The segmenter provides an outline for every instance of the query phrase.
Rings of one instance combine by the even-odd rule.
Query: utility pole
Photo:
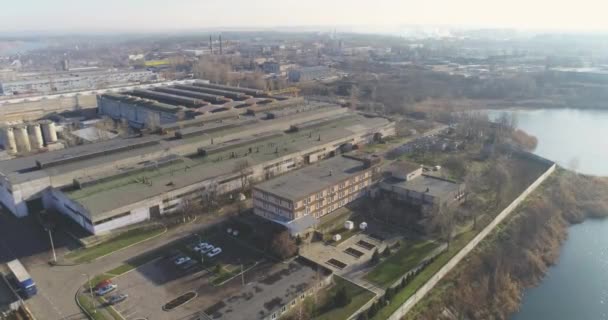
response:
[[[244,273],[243,268],[244,270],[242,262],[240,261],[238,262],[241,262],[240,266],[241,268],[241,275],[242,285],[244,288],[245,284]]]
[[[82,274],[87,277],[88,287],[89,285],[89,291],[91,296],[93,308],[93,312],[95,315],[96,311],[96,306],[95,299],[93,293],[91,282],[91,280],[89,274]]]
[[[56,253],[55,251],[54,244],[52,236],[51,230],[52,229],[48,228],[47,229],[49,236],[51,247],[52,248],[53,260],[56,264],[57,261]]]

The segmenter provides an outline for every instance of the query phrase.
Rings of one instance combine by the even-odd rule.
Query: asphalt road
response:
[[[178,227],[170,230],[161,236],[115,253],[90,263],[73,266],[57,266],[51,267],[48,263],[52,258],[50,243],[48,234],[33,218],[29,217],[18,219],[6,212],[0,212],[0,264],[18,257],[26,267],[37,284],[39,294],[28,300],[27,305],[37,318],[41,320],[76,319],[87,319],[75,302],[75,293],[82,284],[86,282],[86,274],[93,276],[114,268],[129,259],[187,236],[205,227],[225,220],[229,216],[211,217],[204,219],[200,216],[196,222]],[[73,240],[59,232],[53,235],[58,256],[63,254],[72,247],[76,245]]]

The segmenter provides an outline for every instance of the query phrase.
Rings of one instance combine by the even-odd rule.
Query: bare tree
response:
[[[238,161],[235,163],[235,172],[238,172],[241,183],[241,191],[244,192],[247,188],[249,183],[249,179],[250,171],[249,169],[250,165],[248,160],[247,159],[243,159]]]
[[[274,254],[281,259],[285,259],[294,256],[297,252],[297,246],[294,239],[291,238],[288,231],[285,230],[275,235],[272,241],[271,245],[271,249]]]
[[[489,188],[493,195],[494,201],[494,205],[497,206],[503,201],[504,201],[511,187],[511,177],[504,159],[498,158],[494,165],[489,167],[486,173],[485,177],[488,182]]]
[[[431,219],[431,223],[432,227],[439,235],[442,240],[446,242],[449,250],[453,235],[456,224],[456,210],[454,206],[450,206],[445,202],[440,202],[434,206],[433,211],[433,215]]]

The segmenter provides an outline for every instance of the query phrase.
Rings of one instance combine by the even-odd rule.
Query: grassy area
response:
[[[322,313],[315,315],[314,320],[321,320],[347,319],[355,312],[374,297],[374,293],[366,289],[341,278],[335,276],[334,279],[335,285],[326,291],[326,297],[333,297],[340,287],[346,287],[347,294],[351,300],[349,304],[341,308],[324,308],[322,307],[319,309]]]
[[[460,235],[452,241],[450,249],[441,254],[429,265],[425,268],[402,290],[395,295],[388,305],[381,309],[371,320],[382,320],[386,319],[406,301],[442,267],[477,234],[477,230],[471,230]]]
[[[108,320],[108,319],[105,315],[105,313],[98,310],[94,312],[94,303],[88,295],[84,294],[79,294],[77,297],[78,301],[80,304],[86,311],[91,317],[94,320]],[[118,320],[122,320],[123,318],[119,316],[114,316],[116,315],[112,314],[111,313],[112,319]]]
[[[331,213],[320,218],[320,222],[318,226],[317,225],[317,230],[324,232],[328,232],[335,229],[339,228],[343,228],[344,224],[347,220],[351,220],[353,218],[354,212],[350,209],[346,207],[343,207]]]
[[[431,241],[424,241],[411,244],[407,244],[403,246],[385,260],[381,262],[369,273],[365,277],[365,279],[376,284],[382,288],[386,288],[390,286],[399,279],[407,272],[414,268],[435,249],[439,246],[439,244]]]
[[[89,262],[134,244],[148,239],[163,233],[167,229],[163,228],[139,228],[127,231],[114,238],[93,247],[80,249],[69,253],[64,257],[77,263]]]

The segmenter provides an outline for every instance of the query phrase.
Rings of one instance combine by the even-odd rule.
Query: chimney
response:
[[[212,41],[212,37],[210,34],[209,39],[209,48],[211,52],[209,53],[213,54],[213,48]]]
[[[220,33],[219,38],[219,54],[222,55],[222,38]]]
[[[332,170],[330,168],[329,175],[330,176],[334,175],[333,174]]]

